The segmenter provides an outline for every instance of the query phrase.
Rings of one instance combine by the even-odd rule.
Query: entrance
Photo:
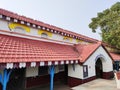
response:
[[[103,71],[102,62],[100,58],[97,59],[99,60],[97,60],[95,65],[96,73],[96,78],[102,78]]]
[[[68,84],[68,65],[66,64],[60,66],[60,67],[62,66],[62,68],[61,69],[64,69],[55,75],[55,78],[54,79],[56,82],[57,80],[55,80],[55,78],[58,78],[58,82],[60,81],[60,83],[66,85]],[[59,69],[60,70],[60,68]]]
[[[17,69],[18,68],[14,69],[13,70],[10,76],[10,79],[7,86],[7,90],[23,90],[24,89],[24,85],[25,81],[24,83],[25,79],[24,81],[25,77],[25,68]]]
[[[69,65],[65,64],[65,77],[64,82],[67,86],[68,82],[68,66]]]

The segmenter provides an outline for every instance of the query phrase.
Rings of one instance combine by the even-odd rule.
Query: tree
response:
[[[120,2],[119,2],[115,3],[115,4],[111,6],[112,7],[103,11],[104,12],[97,13],[97,17],[90,19],[93,21],[89,24],[89,28],[91,28],[93,32],[97,32],[96,31],[99,27],[100,29],[102,33],[101,32],[102,41],[107,43],[118,48],[120,48]]]

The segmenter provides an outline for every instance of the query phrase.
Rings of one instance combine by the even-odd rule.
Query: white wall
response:
[[[26,70],[26,77],[31,77],[38,76],[38,67],[27,67]]]
[[[63,41],[63,36],[58,34],[53,34],[52,39],[61,41],[62,39]]]
[[[88,77],[84,77],[87,78],[97,75],[96,74],[95,69],[96,57],[100,56],[98,55],[103,55],[104,57],[104,59],[102,59],[103,68],[103,72],[106,72],[113,71],[112,60],[103,48],[104,47],[100,47],[87,59],[89,60],[85,60],[87,61],[82,65],[88,65]],[[69,65],[68,68],[68,76],[77,78],[81,79],[85,79],[83,77],[83,67],[81,65],[77,64],[76,66],[75,64],[75,72],[73,69],[72,65]]]
[[[0,19],[0,30],[10,31],[8,26],[8,22],[4,21]]]
[[[30,28],[30,33],[27,34],[29,35],[36,36],[40,36],[38,34],[38,30],[34,28]]]
[[[63,40],[64,36],[57,34],[53,33],[52,37],[47,38],[50,39],[49,42],[51,40],[52,42],[52,40],[65,42],[68,43],[68,41]],[[0,30],[10,31],[10,28],[8,26],[10,22],[2,20],[0,20]],[[40,37],[42,36],[38,35],[38,31],[39,29],[34,28],[30,27],[30,33],[28,32],[24,33],[27,35],[35,36]],[[76,39],[71,40],[73,41],[69,41],[69,43],[77,44],[77,43]],[[26,39],[27,36],[16,35],[16,36],[25,37]],[[12,35],[14,34],[13,32]],[[33,38],[32,36],[31,39]],[[14,33],[14,30],[13,31]],[[5,33],[4,32],[4,34],[5,34]]]
[[[95,65],[96,61],[95,60],[97,56],[102,55],[104,56],[104,59],[102,59],[103,71],[104,72],[114,71],[113,70],[113,65],[112,67],[113,63],[112,65],[112,60],[103,48],[104,47],[99,47],[88,59],[84,64],[84,65],[88,65],[88,77],[91,77],[96,75],[95,69]]]
[[[26,70],[26,77],[33,77],[38,76],[38,71],[39,73],[38,69],[39,71],[39,67],[27,67]],[[59,69],[58,65],[56,66],[55,67],[55,73],[59,73],[60,72]],[[48,70],[48,75],[49,73],[49,68]]]
[[[73,66],[72,65],[68,65],[68,76],[82,79],[83,77],[83,67],[81,65],[77,64],[75,64],[75,71],[73,70]]]

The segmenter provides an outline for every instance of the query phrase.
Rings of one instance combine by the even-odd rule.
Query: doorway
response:
[[[24,89],[25,79],[25,68],[20,68],[22,69],[17,68],[13,69],[13,70],[10,76],[10,79],[7,86],[7,90],[23,90]]]
[[[98,58],[98,60],[96,62],[95,66],[96,74],[96,78],[102,78],[103,73],[103,69],[102,62],[100,58]]]

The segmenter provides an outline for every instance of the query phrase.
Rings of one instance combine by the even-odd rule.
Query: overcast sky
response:
[[[92,33],[91,29],[88,26],[91,21],[91,18],[96,17],[97,13],[100,12],[101,12],[106,9],[112,7],[110,6],[114,4],[119,1],[120,1],[120,0],[0,0],[0,8],[3,8],[8,10],[31,18],[36,19],[43,22],[54,25],[58,27],[82,34],[93,38],[101,40],[100,39],[100,35]]]

